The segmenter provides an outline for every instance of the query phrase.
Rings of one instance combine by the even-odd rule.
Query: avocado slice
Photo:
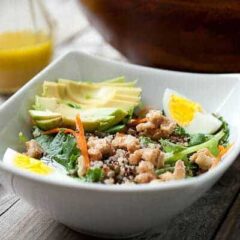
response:
[[[42,122],[42,121],[55,119],[50,113],[59,114],[61,117],[61,126],[75,128],[75,119],[77,114],[79,113],[86,131],[101,130],[99,129],[103,130],[108,128],[120,122],[128,113],[120,108],[85,108],[79,109],[71,107],[68,105],[61,102],[55,98],[47,98],[36,96],[36,105],[40,106],[41,110],[35,111],[37,110],[31,110],[30,115],[34,114],[34,119],[42,119],[42,116],[46,117],[49,113],[49,119],[45,119],[40,122],[42,128]],[[36,120],[37,126],[39,121]],[[49,105],[48,103],[49,100]],[[49,127],[44,127],[47,128]]]
[[[60,117],[56,118],[55,118],[44,120],[36,120],[36,124],[39,128],[43,130],[47,130],[59,127],[62,125],[62,118]]]
[[[77,82],[72,80],[60,79],[56,82],[51,82],[45,81],[43,85],[43,91],[42,96],[36,96],[35,105],[35,110],[30,110],[30,114],[38,125],[39,121],[42,128],[49,128],[51,122],[55,122],[51,125],[56,125],[57,120],[55,119],[62,118],[58,121],[59,126],[75,128],[75,119],[77,114],[80,113],[83,124],[86,131],[101,130],[105,130],[119,123],[128,113],[132,109],[140,103],[141,88],[135,87],[137,81],[127,82],[123,76],[97,83]]]
[[[138,105],[140,101],[140,90],[135,88],[123,87],[108,87],[110,86],[99,87],[93,86],[89,84],[85,84],[85,83],[80,86],[80,84],[73,83],[74,85],[70,84],[66,85],[64,90],[63,83],[61,83],[60,90],[58,85],[47,82],[45,82],[44,87],[43,96],[52,97],[60,99],[64,101],[74,102],[85,108],[104,107],[113,107],[122,108],[126,110],[130,108]],[[135,91],[135,93],[131,91],[131,89]],[[65,81],[71,82],[68,80],[62,80]],[[54,89],[58,87],[58,90]],[[120,105],[122,100],[122,106]]]
[[[47,120],[52,119],[61,118],[61,114],[49,111],[32,110],[31,110],[29,110],[30,116],[33,118],[31,119],[38,120]]]

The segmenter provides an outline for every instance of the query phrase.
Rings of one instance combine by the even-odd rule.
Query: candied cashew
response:
[[[114,152],[113,151],[112,147],[110,143],[107,139],[104,138],[100,139],[97,137],[90,137],[88,140],[87,144],[88,148],[88,153],[91,161],[98,161],[102,160],[103,156],[110,155]]]
[[[30,157],[34,158],[39,159],[42,157],[43,153],[43,151],[41,147],[37,142],[36,140],[32,139],[33,140],[28,141],[25,143],[27,152],[25,154]]]
[[[160,175],[159,178],[164,181],[177,180],[184,179],[186,176],[186,171],[184,163],[182,160],[179,160],[175,163],[174,172],[172,173],[168,171]]]
[[[214,157],[212,153],[206,148],[204,148],[199,150],[190,157],[190,161],[196,163],[199,167],[201,169],[206,171],[213,167],[217,165],[218,161],[216,157]]]
[[[132,165],[136,165],[141,161],[142,155],[142,149],[138,149],[140,150],[136,150],[134,153],[130,154],[129,159],[129,163]]]
[[[155,167],[160,168],[158,167],[163,167],[164,163],[164,153],[160,150],[159,149],[145,148],[144,150],[143,148],[142,158],[143,160],[150,161]]]
[[[137,132],[139,132],[142,134],[150,137],[157,140],[161,138],[162,137],[167,137],[171,135],[176,127],[176,123],[162,114],[161,111],[155,110],[150,110],[146,116],[147,120],[147,122],[138,124],[136,127]]]
[[[141,161],[139,164],[138,168],[137,166],[137,173],[154,173],[154,166],[151,162],[147,161]]]
[[[118,132],[115,137],[112,141],[112,146],[115,148],[121,148],[126,149],[130,152],[133,152],[139,149],[140,148],[140,144],[139,140],[135,137],[131,135],[119,134]]]
[[[175,165],[174,171],[173,176],[174,174],[174,178],[175,180],[184,179],[186,176],[186,171],[185,166],[183,161],[179,160],[178,160]]]
[[[154,179],[156,179],[156,176],[152,173],[145,172],[145,173],[138,174],[135,178],[134,181],[138,183],[148,183],[152,181]]]
[[[136,165],[142,160],[140,159],[151,162],[155,167],[159,168],[164,166],[164,154],[160,149],[156,148],[155,149],[151,148],[145,148],[137,150],[134,153],[130,154],[129,161],[129,163],[133,165]]]

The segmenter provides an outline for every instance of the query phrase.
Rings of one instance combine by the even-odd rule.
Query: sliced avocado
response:
[[[48,98],[37,96],[35,98],[35,110],[47,110],[51,111],[52,109],[56,109],[57,107],[60,102],[60,100],[56,98]]]
[[[43,86],[43,91],[42,96],[49,97],[47,96],[51,97],[60,98],[58,84],[59,83],[53,82],[44,81]]]
[[[55,118],[44,120],[36,120],[36,124],[40,129],[45,130],[54,129],[52,128],[60,127],[62,124],[62,118],[60,117],[56,118]]]
[[[114,97],[114,99],[119,100],[127,101],[135,103],[135,104],[139,104],[139,103],[141,99],[140,97],[131,96],[127,95],[120,94],[116,94]]]
[[[106,102],[104,102],[106,103],[100,106],[105,108],[114,106],[116,108],[120,108],[127,112],[131,109],[137,105],[138,104],[134,104],[128,101],[118,100],[113,99],[113,100]]]
[[[79,113],[86,131],[90,131],[99,129],[103,126],[105,126],[101,129],[106,129],[118,123],[127,115],[127,111],[117,108],[93,108],[81,109],[73,108],[61,102],[57,98],[52,98],[36,97],[37,104],[41,106],[41,110],[48,112],[50,111],[61,115],[61,122],[62,126],[67,127],[75,127],[75,119],[77,114]],[[41,111],[37,112],[41,115],[36,117],[39,118],[43,115]],[[39,124],[42,124],[42,121],[48,121],[46,120],[41,120]],[[48,119],[49,121],[52,119]],[[49,100],[49,105],[48,103]],[[38,122],[40,121],[35,121]]]
[[[43,88],[44,86],[44,96],[51,97],[61,96],[61,99],[64,101],[76,102],[78,104],[87,107],[101,107],[105,106],[112,107],[120,107],[119,104],[115,105],[111,105],[110,103],[118,100],[123,101],[127,101],[129,105],[135,106],[139,104],[140,100],[140,96],[141,89],[137,88],[121,87],[111,87],[107,86],[101,87],[96,87],[96,84],[92,84],[90,85],[85,83],[81,84],[68,80],[62,80],[60,89],[55,85],[49,82],[45,82]],[[55,91],[51,89],[54,87],[59,89]],[[64,90],[64,83],[62,82],[68,82],[67,83]],[[127,107],[123,106],[124,110]]]
[[[30,116],[33,118],[31,119],[38,120],[46,120],[58,118],[61,118],[61,114],[49,111],[45,111],[33,110],[29,110]]]
[[[66,93],[70,98],[72,94],[75,95],[75,94],[83,96],[87,93],[93,96],[97,95],[97,93],[103,86],[111,89],[117,91],[117,93],[122,93],[131,95],[135,96],[139,96],[141,93],[141,88],[133,87],[125,87],[110,85],[99,85],[98,83],[94,83],[90,84],[86,82],[79,82],[68,80],[60,79],[59,82],[66,85]]]

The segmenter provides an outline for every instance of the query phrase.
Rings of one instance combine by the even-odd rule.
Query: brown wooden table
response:
[[[200,199],[182,213],[177,216],[164,226],[162,225],[155,229],[149,231],[138,237],[133,238],[130,240],[158,240],[162,239],[167,240],[235,240],[240,239],[240,157],[239,157],[216,185],[211,189]],[[46,216],[41,212],[35,210],[24,201],[15,196],[7,194],[0,185],[0,240],[40,240],[44,239],[57,240],[73,240],[77,239],[84,240],[97,239],[76,232],[55,221]]]

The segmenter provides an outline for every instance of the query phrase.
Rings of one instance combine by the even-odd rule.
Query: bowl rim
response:
[[[140,185],[132,184],[112,185],[108,185],[96,183],[83,183],[76,181],[66,181],[60,182],[56,179],[51,179],[29,172],[14,168],[12,168],[4,163],[0,159],[0,169],[8,173],[12,174],[12,179],[16,176],[39,183],[45,184],[57,187],[74,188],[72,189],[81,190],[97,191],[108,192],[134,192],[157,191],[172,190],[180,188],[189,187],[199,184],[203,184],[209,181],[216,176],[221,176],[230,166],[236,159],[240,152],[240,134],[237,134],[236,140],[230,150],[217,167],[199,176],[191,178],[180,180],[176,180],[160,183],[162,184],[138,184]],[[70,55],[79,55],[90,58],[94,60],[110,63],[128,68],[131,67],[142,70],[147,71],[162,72],[160,71],[169,72],[173,72],[181,74],[200,75],[204,76],[208,75],[213,76],[224,76],[229,77],[234,76],[239,78],[239,74],[217,74],[180,72],[176,71],[157,69],[151,67],[141,66],[129,63],[125,63],[114,60],[107,59],[102,57],[96,56],[79,51],[70,51],[56,59],[40,72],[32,79],[0,106],[0,112],[10,105],[14,99],[22,94],[29,86],[33,85],[38,82],[39,76],[48,71],[54,66],[56,65],[65,58],[66,58]],[[11,186],[13,189],[14,191],[14,186]]]

